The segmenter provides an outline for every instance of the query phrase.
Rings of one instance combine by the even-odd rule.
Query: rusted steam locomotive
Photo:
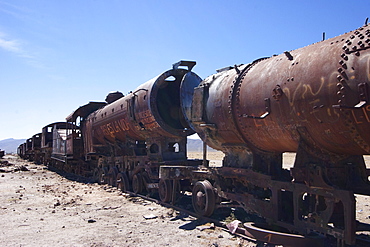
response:
[[[136,90],[125,96],[118,92],[109,94],[104,102],[92,102],[80,107],[67,117],[67,122],[51,124],[43,128],[37,156],[34,160],[108,183],[125,191],[131,190],[136,193],[158,191],[161,200],[174,202],[177,191],[191,191],[194,210],[201,215],[210,216],[221,202],[228,201],[260,216],[268,223],[305,236],[315,234],[336,237],[340,243],[355,245],[356,230],[361,226],[355,219],[355,194],[370,195],[369,172],[362,156],[370,154],[370,91],[370,26],[366,25],[357,30],[295,50],[256,60],[249,64],[224,68],[202,81],[192,70],[195,62],[181,61],[159,76],[139,86]],[[209,167],[207,160],[188,160],[186,146],[187,136],[196,132],[206,144],[225,153],[222,167]],[[283,152],[296,152],[294,166],[289,170],[282,168],[282,156]],[[19,146],[19,154],[25,158],[33,155],[28,143]]]

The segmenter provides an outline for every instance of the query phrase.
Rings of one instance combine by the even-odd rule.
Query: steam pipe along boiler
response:
[[[111,93],[106,97],[107,104],[103,107],[96,102],[92,102],[79,108],[68,117],[66,121],[80,126],[83,139],[83,145],[86,163],[86,170],[94,171],[93,176],[98,177],[99,182],[106,182],[114,186],[118,185],[124,192],[131,189],[136,193],[158,189],[159,177],[159,165],[168,162],[187,163],[186,148],[187,136],[195,133],[188,124],[191,113],[193,90],[202,80],[191,70],[196,63],[189,61],[181,61],[173,65],[172,69],[165,72],[140,86],[132,92],[125,96],[120,92]]]
[[[236,201],[245,209],[261,215],[267,222],[284,227],[292,232],[306,234],[314,232],[335,237],[347,244],[354,244],[356,227],[354,194],[370,195],[368,175],[363,155],[370,154],[370,107],[369,103],[370,59],[370,27],[366,25],[356,30],[303,48],[266,58],[258,59],[249,64],[226,68],[207,78],[195,89],[192,107],[192,126],[200,136],[208,145],[225,153],[222,167],[207,170],[214,176],[212,181],[203,182],[193,194],[195,209],[202,213],[210,214],[215,200],[213,195],[209,196],[210,184],[220,197]],[[294,166],[289,172],[282,168],[282,152],[296,152]]]

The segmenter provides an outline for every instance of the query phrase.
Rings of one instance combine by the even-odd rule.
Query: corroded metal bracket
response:
[[[188,71],[191,71],[192,69],[196,64],[196,62],[194,61],[187,61],[181,60],[178,62],[173,64],[173,69],[176,70],[177,70],[179,66],[184,66],[188,67]]]
[[[278,245],[282,245],[287,247],[292,246],[308,247],[317,246],[317,247],[324,246],[324,237],[319,237],[311,238],[300,235],[278,232],[257,227],[251,223],[245,223],[243,228],[237,225],[241,222],[237,220],[226,225],[230,232],[234,234],[235,233],[241,234],[253,239],[267,243]]]

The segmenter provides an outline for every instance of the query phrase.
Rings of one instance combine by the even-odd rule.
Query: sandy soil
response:
[[[85,183],[77,181],[73,177],[68,179],[48,170],[42,165],[37,165],[19,159],[13,156],[5,156],[0,165],[0,246],[92,246],[96,247],[115,246],[239,246],[251,247],[263,245],[234,236],[219,227],[203,230],[199,230],[210,224],[193,217],[137,197],[132,197],[111,187],[102,185]],[[356,212],[358,220],[370,224],[370,199],[364,196],[356,196],[357,203]],[[213,165],[219,165],[224,154],[217,152],[209,152],[208,157]],[[287,168],[294,158],[294,154],[289,154],[284,158]],[[201,153],[190,153],[189,158],[202,158]]]
[[[0,169],[0,246],[92,246],[96,247],[111,246],[254,246],[257,244],[238,238],[219,228],[200,230],[196,228],[210,224],[193,217],[136,197],[131,197],[111,187],[95,184],[88,184],[67,179],[41,165],[36,165],[7,155],[2,161],[9,161],[8,165],[2,163]]]

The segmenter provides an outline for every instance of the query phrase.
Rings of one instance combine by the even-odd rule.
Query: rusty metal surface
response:
[[[225,167],[212,170],[218,177],[215,181],[216,188],[220,197],[239,202],[242,207],[248,212],[255,212],[256,214],[264,217],[268,223],[282,227],[292,232],[298,232],[303,235],[307,235],[311,231],[325,235],[331,235],[347,244],[354,244],[355,240],[356,223],[355,218],[355,201],[353,192],[351,191],[328,188],[311,187],[303,184],[274,180],[270,176],[246,169]]]
[[[78,108],[68,116],[66,118],[67,122],[75,122],[78,117],[80,117],[84,118],[88,116],[91,113],[95,111],[100,108],[104,107],[107,103],[105,102],[89,102],[88,104],[81,106]]]
[[[186,159],[186,136],[194,133],[189,124],[188,118],[191,107],[193,88],[200,84],[201,80],[195,73],[190,71],[196,62],[186,61],[181,61],[173,65],[172,69],[165,72],[141,85],[135,90],[129,94],[119,98],[104,107],[93,112],[84,121],[82,127],[84,142],[85,153],[105,153],[110,152],[109,147],[114,148],[117,152],[127,156],[140,155],[148,155],[150,159],[159,161],[164,160],[171,160]]]
[[[189,90],[191,90],[200,83],[201,79],[189,70],[179,68],[169,70],[155,78],[141,85],[131,93],[119,99],[94,113],[88,117],[87,121],[91,121],[95,132],[95,137],[101,143],[105,143],[104,138],[110,141],[121,140],[126,140],[127,136],[134,139],[144,139],[148,136],[155,137],[155,136],[180,137],[186,136],[194,133],[186,121],[186,113],[182,111],[188,111],[189,103],[185,103],[192,99],[180,103],[180,90],[182,95],[189,95]],[[190,80],[182,80],[185,76],[190,78]]]
[[[316,247],[325,246],[323,237],[312,238],[314,237],[305,237],[301,235],[290,234],[269,230],[256,226],[252,223],[245,223],[244,228],[236,226],[241,222],[235,221],[226,225],[230,232],[244,235],[250,238],[252,238],[262,242],[267,243],[278,245],[282,245],[288,247],[293,247],[298,246],[303,247],[307,247],[318,246]]]
[[[196,129],[211,147],[221,150],[227,150],[227,146],[241,146],[245,145],[249,148],[277,152],[297,151],[300,140],[304,139],[310,145],[322,150],[338,154],[346,154],[355,155],[370,154],[370,107],[368,103],[369,99],[369,65],[370,57],[369,26],[364,26],[358,30],[302,48],[265,59],[257,60],[251,64],[238,66],[211,76],[204,80],[195,93],[197,96],[194,107],[195,111],[193,118],[193,122]],[[308,138],[304,138],[298,128],[306,128]]]
[[[370,96],[369,92],[370,80],[370,26],[366,25],[357,30],[295,50],[271,57],[256,60],[249,64],[226,68],[207,78],[195,89],[193,103],[192,122],[195,130],[208,145],[225,153],[222,170],[213,170],[217,175],[215,182],[219,196],[239,202],[245,209],[256,213],[282,227],[304,234],[311,231],[333,236],[346,244],[354,244],[356,227],[354,192],[370,196],[370,185],[363,155],[370,154]],[[282,152],[297,152],[294,167],[288,174],[282,167]]]

